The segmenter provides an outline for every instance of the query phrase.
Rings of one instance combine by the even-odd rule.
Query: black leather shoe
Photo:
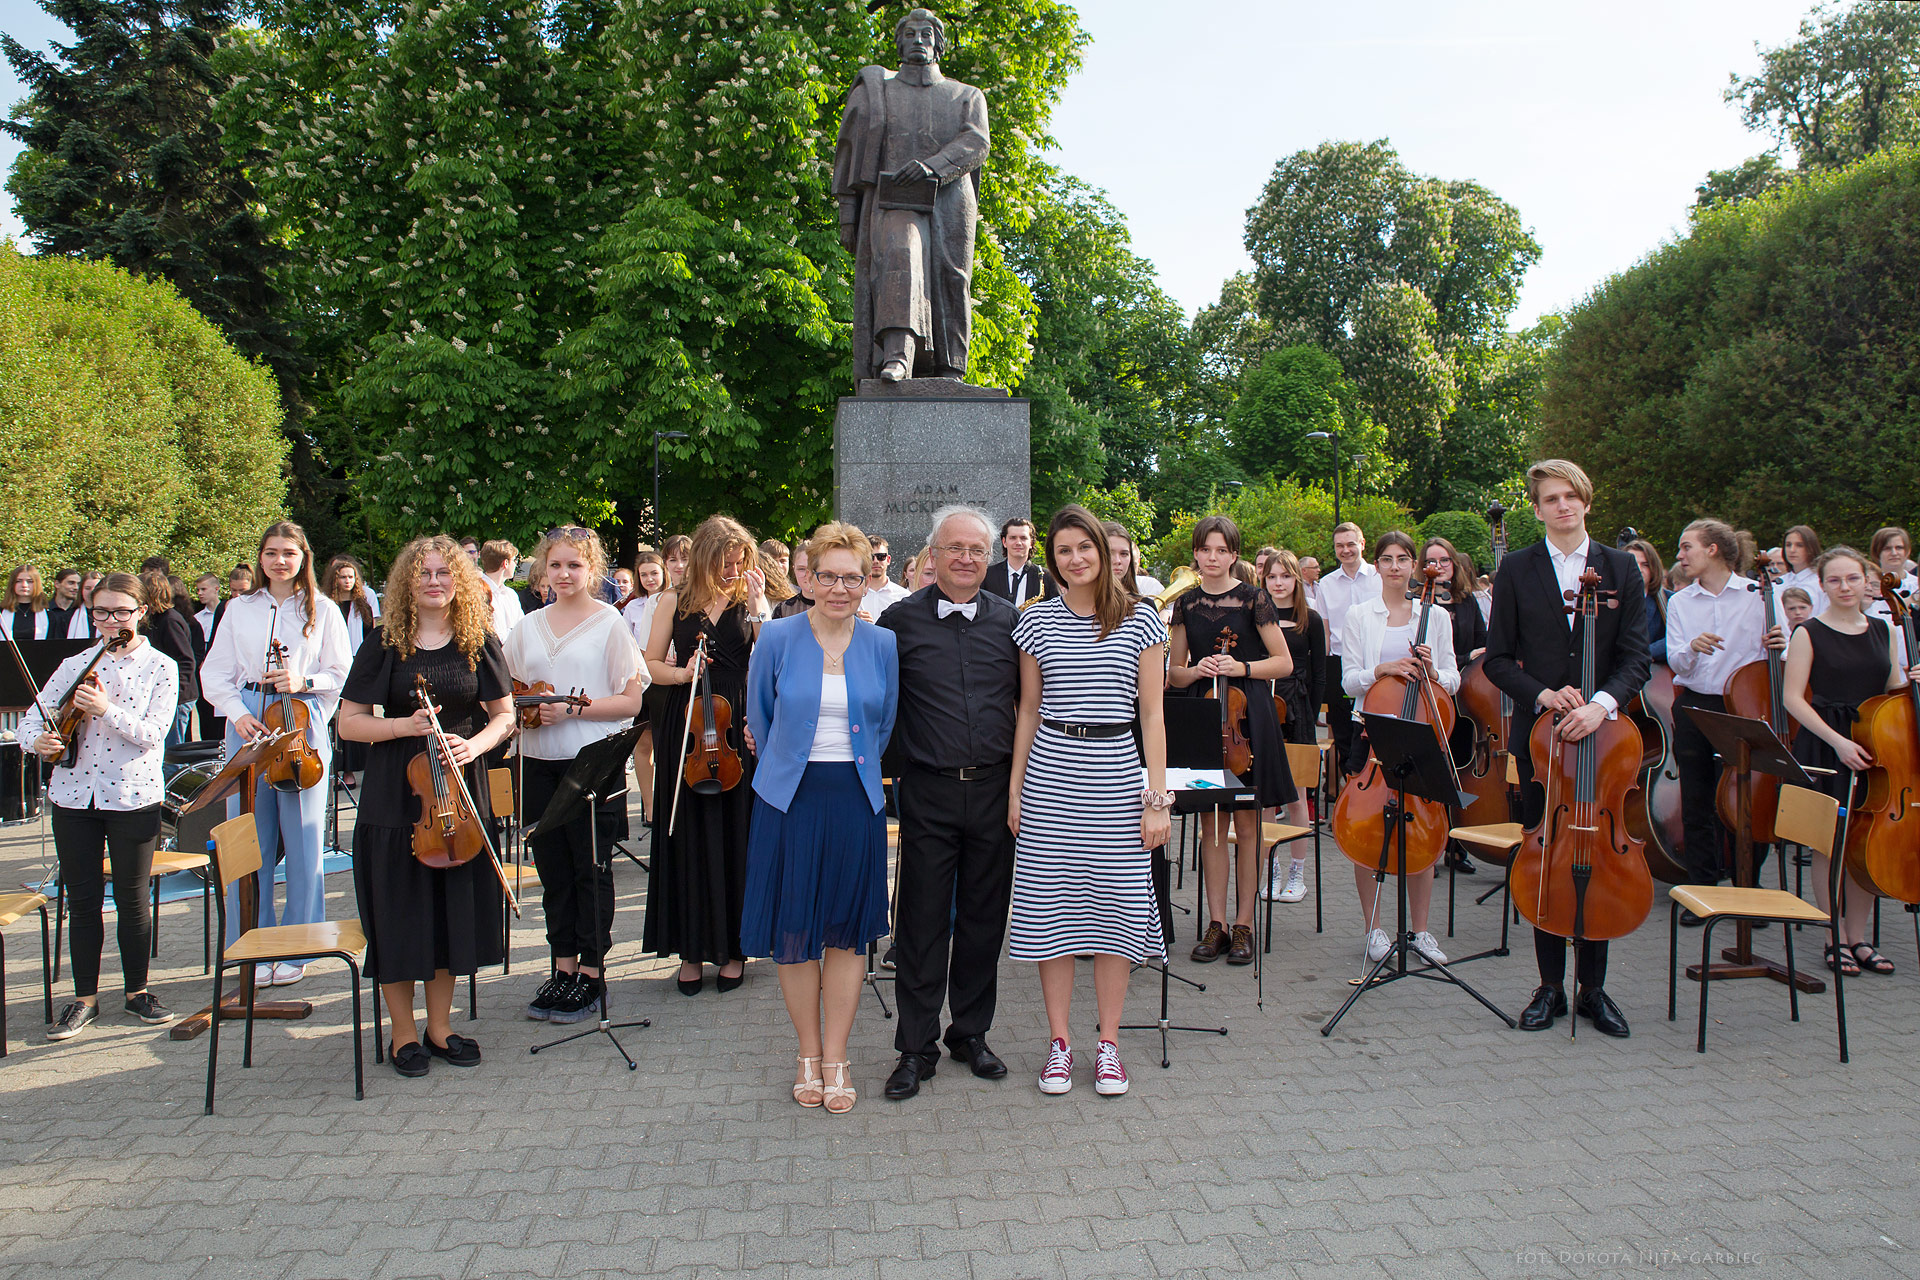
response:
[[[889,1100],[902,1101],[918,1094],[922,1080],[931,1078],[936,1074],[937,1056],[907,1052],[901,1054],[898,1064],[888,1078],[884,1087],[884,1094]]]
[[[1630,1036],[1630,1027],[1620,1011],[1600,987],[1581,991],[1576,1003],[1577,1014],[1590,1020],[1598,1031],[1611,1037],[1624,1038]]]
[[[1477,875],[1477,867],[1463,851],[1455,850],[1448,853],[1446,861],[1448,866],[1457,873],[1463,875]]]
[[[966,1062],[976,1077],[994,1080],[1003,1078],[1009,1073],[1005,1063],[993,1053],[982,1036],[971,1036],[956,1045],[948,1044],[949,1051],[954,1060]]]
[[[1699,927],[1704,924],[1704,918],[1693,913],[1687,909],[1683,908],[1680,913],[1679,922],[1681,926],[1690,928]]]
[[[1518,1021],[1519,1030],[1536,1031],[1551,1028],[1557,1016],[1565,1016],[1568,1012],[1568,1005],[1563,989],[1543,984],[1535,990],[1532,1001],[1523,1012]]]

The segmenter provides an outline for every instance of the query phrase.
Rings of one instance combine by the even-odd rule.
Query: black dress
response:
[[[653,727],[656,757],[654,813],[655,845],[643,939],[644,949],[661,956],[678,956],[683,962],[722,965],[745,958],[740,934],[753,799],[753,758],[744,747],[746,680],[753,637],[745,606],[733,605],[712,623],[704,613],[673,618],[671,650],[675,666],[686,667],[704,630],[708,638],[708,672],[713,693],[726,698],[733,712],[728,741],[741,758],[744,773],[738,786],[715,795],[702,796],[684,788],[674,763],[679,759],[690,685],[668,685],[656,706]],[[678,816],[671,837],[666,835],[677,791],[681,791]]]
[[[412,856],[411,829],[421,807],[406,781],[407,762],[427,748],[428,738],[404,737],[369,744],[353,839],[354,881],[360,917],[369,945],[365,969],[370,979],[382,982],[427,981],[439,970],[463,976],[504,959],[503,897],[486,853],[454,868],[432,869]],[[383,628],[366,636],[343,687],[343,700],[382,707],[387,718],[408,718],[415,712],[414,676],[425,675],[436,697],[441,725],[449,733],[468,738],[483,729],[488,718],[480,703],[511,697],[511,682],[499,639],[488,634],[473,670],[453,643],[401,659],[385,645]],[[489,793],[478,761],[466,767],[466,783],[482,820],[492,829]]]
[[[1263,625],[1278,625],[1279,616],[1267,592],[1238,581],[1220,595],[1211,595],[1202,588],[1181,595],[1173,604],[1171,626],[1184,626],[1190,667],[1209,654],[1223,653],[1220,642],[1224,635],[1231,640],[1224,652],[1235,660],[1247,663],[1262,661],[1270,656],[1257,628]],[[1285,751],[1285,742],[1268,681],[1235,677],[1228,682],[1245,694],[1248,708],[1248,733],[1253,759],[1250,776],[1241,779],[1255,791],[1258,804],[1264,808],[1290,803],[1298,798]],[[1190,694],[1203,697],[1214,682],[1202,679],[1190,687]]]
[[[1849,735],[1862,703],[1885,692],[1892,667],[1889,624],[1883,619],[1868,616],[1866,631],[1856,636],[1837,631],[1816,617],[1804,623],[1813,651],[1806,698],[1823,720],[1843,735]],[[1838,771],[1831,774],[1812,774],[1820,789],[1846,802],[1847,773],[1831,746],[1807,728],[1801,726],[1792,744],[1793,757],[1804,765]]]
[[[1315,745],[1317,738],[1317,714],[1325,696],[1326,658],[1326,633],[1324,619],[1308,607],[1290,606],[1283,612],[1276,605],[1276,612],[1294,664],[1293,673],[1273,682],[1275,692],[1288,706],[1288,718],[1282,729],[1286,742],[1294,744]],[[1298,621],[1302,613],[1305,623]]]

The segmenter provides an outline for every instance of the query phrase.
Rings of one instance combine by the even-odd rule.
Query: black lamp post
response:
[[[660,485],[660,440],[665,439],[676,439],[687,438],[688,433],[681,431],[658,431],[654,432],[653,459],[653,488],[652,525],[653,543],[657,550],[661,540],[660,506],[661,502]]]
[[[1305,438],[1312,440],[1331,440],[1334,450],[1333,482],[1334,500],[1334,523],[1336,527],[1341,523],[1340,491],[1342,466],[1338,430],[1331,431],[1316,431],[1308,433]]]

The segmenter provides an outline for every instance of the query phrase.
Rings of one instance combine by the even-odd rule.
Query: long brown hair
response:
[[[1109,538],[1119,537],[1127,542],[1129,549],[1129,567],[1127,573],[1118,579],[1130,596],[1137,600],[1141,595],[1137,579],[1138,569],[1138,549],[1129,530],[1117,521],[1105,521],[1102,526],[1104,537]]]
[[[1646,568],[1642,577],[1652,579],[1644,584],[1647,596],[1654,601],[1659,616],[1664,620],[1666,616],[1666,600],[1661,593],[1666,580],[1666,566],[1658,551],[1650,541],[1643,539],[1634,539],[1626,545],[1625,550],[1630,554],[1637,554],[1644,558]]]
[[[317,621],[317,599],[320,594],[313,562],[311,545],[302,527],[293,522],[282,521],[269,526],[263,533],[257,545],[255,561],[252,567],[255,594],[269,590],[269,581],[261,557],[266,541],[276,537],[295,541],[301,552],[301,565],[294,581],[296,593],[300,596],[306,613],[302,634],[310,636]]]
[[[1046,547],[1047,567],[1064,592],[1067,579],[1060,569],[1056,559],[1060,532],[1069,529],[1078,529],[1086,533],[1096,546],[1101,568],[1092,585],[1094,597],[1094,614],[1099,626],[1098,637],[1103,640],[1126,620],[1133,611],[1135,603],[1112,573],[1111,556],[1102,522],[1083,506],[1069,503],[1054,515],[1049,528]]]
[[[29,606],[36,612],[47,609],[47,595],[43,578],[37,567],[31,564],[20,564],[9,575],[5,602],[0,606],[10,610],[16,608],[13,588],[22,575],[31,575],[35,589]]]
[[[1445,551],[1451,566],[1451,573],[1445,585],[1455,603],[1473,599],[1476,581],[1470,562],[1444,537],[1436,535],[1425,539],[1417,560],[1416,570],[1424,568],[1425,552],[1436,545]]]
[[[333,557],[328,563],[322,580],[325,594],[337,603],[348,603],[341,600],[338,594],[338,573],[341,568],[350,568],[354,571],[356,582],[355,592],[351,600],[351,607],[360,617],[364,629],[371,629],[375,621],[368,594],[366,575],[363,567],[356,557],[345,553]]]
[[[744,575],[728,584],[722,581],[727,553],[737,546],[746,552],[745,566],[756,566],[758,552],[753,536],[742,524],[730,516],[717,514],[700,523],[691,537],[686,578],[678,596],[677,613],[683,617],[705,612],[717,599],[732,604],[745,603],[748,586]]]
[[[419,569],[425,554],[439,554],[453,573],[453,589],[448,609],[449,626],[455,646],[467,660],[470,670],[474,669],[492,625],[491,590],[468,554],[449,536],[443,534],[418,538],[407,544],[397,556],[386,580],[387,594],[381,625],[385,645],[403,660],[410,658],[417,649],[419,622],[417,597]]]

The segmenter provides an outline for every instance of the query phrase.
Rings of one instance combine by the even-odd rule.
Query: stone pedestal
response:
[[[1030,401],[969,387],[961,394],[936,395],[915,379],[908,394],[840,398],[835,421],[835,516],[888,539],[895,556],[892,577],[926,543],[932,512],[953,502],[983,507],[997,522],[1015,514],[1030,514]]]

